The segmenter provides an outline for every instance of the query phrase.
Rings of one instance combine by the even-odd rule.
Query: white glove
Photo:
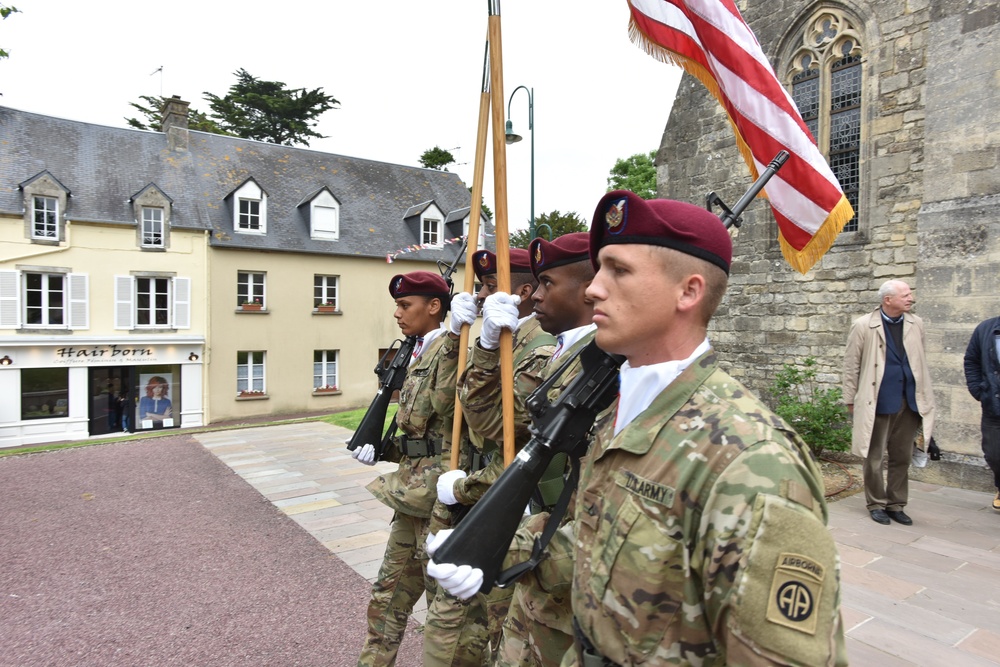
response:
[[[428,556],[432,557],[436,552],[450,536],[454,529],[444,529],[435,534],[434,533],[428,534],[428,535],[425,541],[425,546]]]
[[[430,559],[427,570],[429,575],[435,578],[448,593],[461,600],[467,600],[476,594],[483,584],[483,573],[481,569],[472,567],[468,565],[438,564]]]
[[[460,334],[463,325],[471,325],[475,322],[478,311],[478,306],[474,297],[468,293],[462,292],[455,295],[452,299],[450,307],[451,316],[449,330],[456,335]]]
[[[371,444],[366,444],[356,448],[352,452],[352,457],[362,463],[370,466],[375,464],[375,447]]]
[[[478,568],[473,568],[469,565],[439,564],[430,559],[427,568],[427,573],[436,579],[448,593],[462,600],[467,600],[477,593],[483,584],[483,572]],[[426,548],[428,555],[432,556],[448,538],[453,531],[452,529],[445,529],[436,534],[428,536]]]
[[[453,505],[458,502],[454,494],[454,485],[457,481],[466,477],[467,475],[464,470],[457,469],[445,472],[440,475],[437,482],[437,496],[439,501],[446,505]]]
[[[483,306],[483,321],[479,344],[485,349],[490,350],[496,349],[499,345],[500,333],[502,329],[514,330],[517,326],[519,318],[518,306],[520,302],[520,297],[511,295],[504,292],[498,292],[486,297]]]

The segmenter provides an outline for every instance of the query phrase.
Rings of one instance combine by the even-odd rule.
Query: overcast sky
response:
[[[261,79],[282,81],[290,88],[320,88],[340,101],[340,107],[323,115],[316,130],[329,138],[312,140],[310,149],[413,166],[424,151],[435,146],[451,150],[461,164],[450,167],[471,187],[488,15],[487,0],[383,0],[370,2],[285,0],[279,2],[214,0],[184,4],[131,0],[0,0],[21,10],[0,23],[0,45],[11,57],[0,61],[0,105],[76,120],[125,128],[125,117],[139,115],[127,104],[143,95],[179,95],[201,111],[209,111],[203,91],[225,96],[239,67]],[[652,59],[628,40],[629,13],[626,0],[584,0],[572,3],[543,0],[506,0],[501,6],[504,106],[517,86],[534,88],[535,214],[575,211],[588,222],[616,159],[658,148],[681,71]],[[530,141],[527,94],[518,90],[510,106],[514,128],[525,140],[505,150],[510,229],[525,227],[530,216]],[[486,158],[485,200],[495,212],[492,152]]]

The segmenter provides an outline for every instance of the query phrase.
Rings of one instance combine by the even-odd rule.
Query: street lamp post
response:
[[[534,209],[534,142],[533,119],[533,90],[521,85],[514,89],[511,94],[508,101],[507,120],[505,126],[505,141],[507,145],[516,143],[522,140],[521,136],[513,132],[512,122],[510,119],[510,108],[512,99],[518,90],[524,89],[528,96],[528,128],[531,134],[531,169],[530,173],[531,181],[531,190],[529,230],[529,236],[531,239],[535,238],[536,231]]]

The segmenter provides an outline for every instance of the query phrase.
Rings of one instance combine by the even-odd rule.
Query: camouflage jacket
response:
[[[525,614],[534,621],[567,634],[572,635],[572,613],[570,607],[571,576],[573,564],[572,543],[568,531],[569,522],[573,515],[575,501],[571,499],[567,514],[562,519],[563,525],[554,535],[546,551],[546,556],[535,569],[523,575],[516,585],[522,596]],[[516,533],[503,563],[504,569],[530,559],[536,538],[542,534],[550,514],[544,512],[525,517]],[[542,380],[549,377],[564,363],[594,339],[595,332],[591,331],[571,346],[553,363],[547,366],[542,373]],[[548,393],[550,401],[554,401],[563,390],[567,387],[581,370],[581,365],[576,358],[561,376],[559,384]],[[557,454],[550,469],[564,468],[566,464],[566,455]],[[511,507],[511,512],[520,509]]]
[[[487,466],[458,482],[455,488],[456,499],[462,504],[469,505],[476,503],[505,469],[501,444],[503,431],[499,376],[499,352],[486,350],[474,344],[470,364],[460,380],[460,394],[463,412],[472,442],[482,450],[484,441],[491,457]],[[530,419],[525,408],[525,400],[540,383],[541,373],[554,349],[555,339],[541,328],[533,316],[521,324],[515,332],[512,349],[514,366],[515,429],[516,447],[527,443]]]
[[[614,437],[615,405],[599,418],[597,439],[583,462],[574,523],[572,610],[582,629],[601,654],[620,665],[847,665],[840,615],[839,557],[826,525],[827,514],[821,477],[807,447],[790,427],[717,366],[717,358],[711,349],[685,370],[642,413]],[[569,655],[562,664],[576,664]]]
[[[471,362],[460,380],[460,396],[464,418],[470,430],[482,437],[500,443],[503,433],[503,422],[501,409],[500,356],[499,350],[486,350],[475,344],[472,348]],[[533,316],[515,330],[513,342],[516,440],[523,445],[528,439],[528,425],[530,421],[525,404],[527,398],[541,382],[541,373],[554,349],[556,339],[542,329]]]
[[[448,467],[454,410],[458,359],[457,343],[445,333],[437,337],[407,371],[407,376],[399,395],[399,406],[396,417],[400,432],[411,438],[425,438],[440,439],[442,450],[433,456],[414,458],[403,456],[394,448],[385,458],[399,459],[399,468],[392,473],[381,475],[366,487],[379,500],[396,511],[429,519],[436,496],[437,477]]]

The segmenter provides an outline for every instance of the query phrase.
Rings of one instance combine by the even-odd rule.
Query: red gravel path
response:
[[[0,459],[0,663],[3,667],[66,666],[150,666],[171,665],[263,667],[354,666],[363,642],[369,584],[192,439],[182,435]],[[420,665],[420,637],[408,636],[399,655],[399,666]]]

